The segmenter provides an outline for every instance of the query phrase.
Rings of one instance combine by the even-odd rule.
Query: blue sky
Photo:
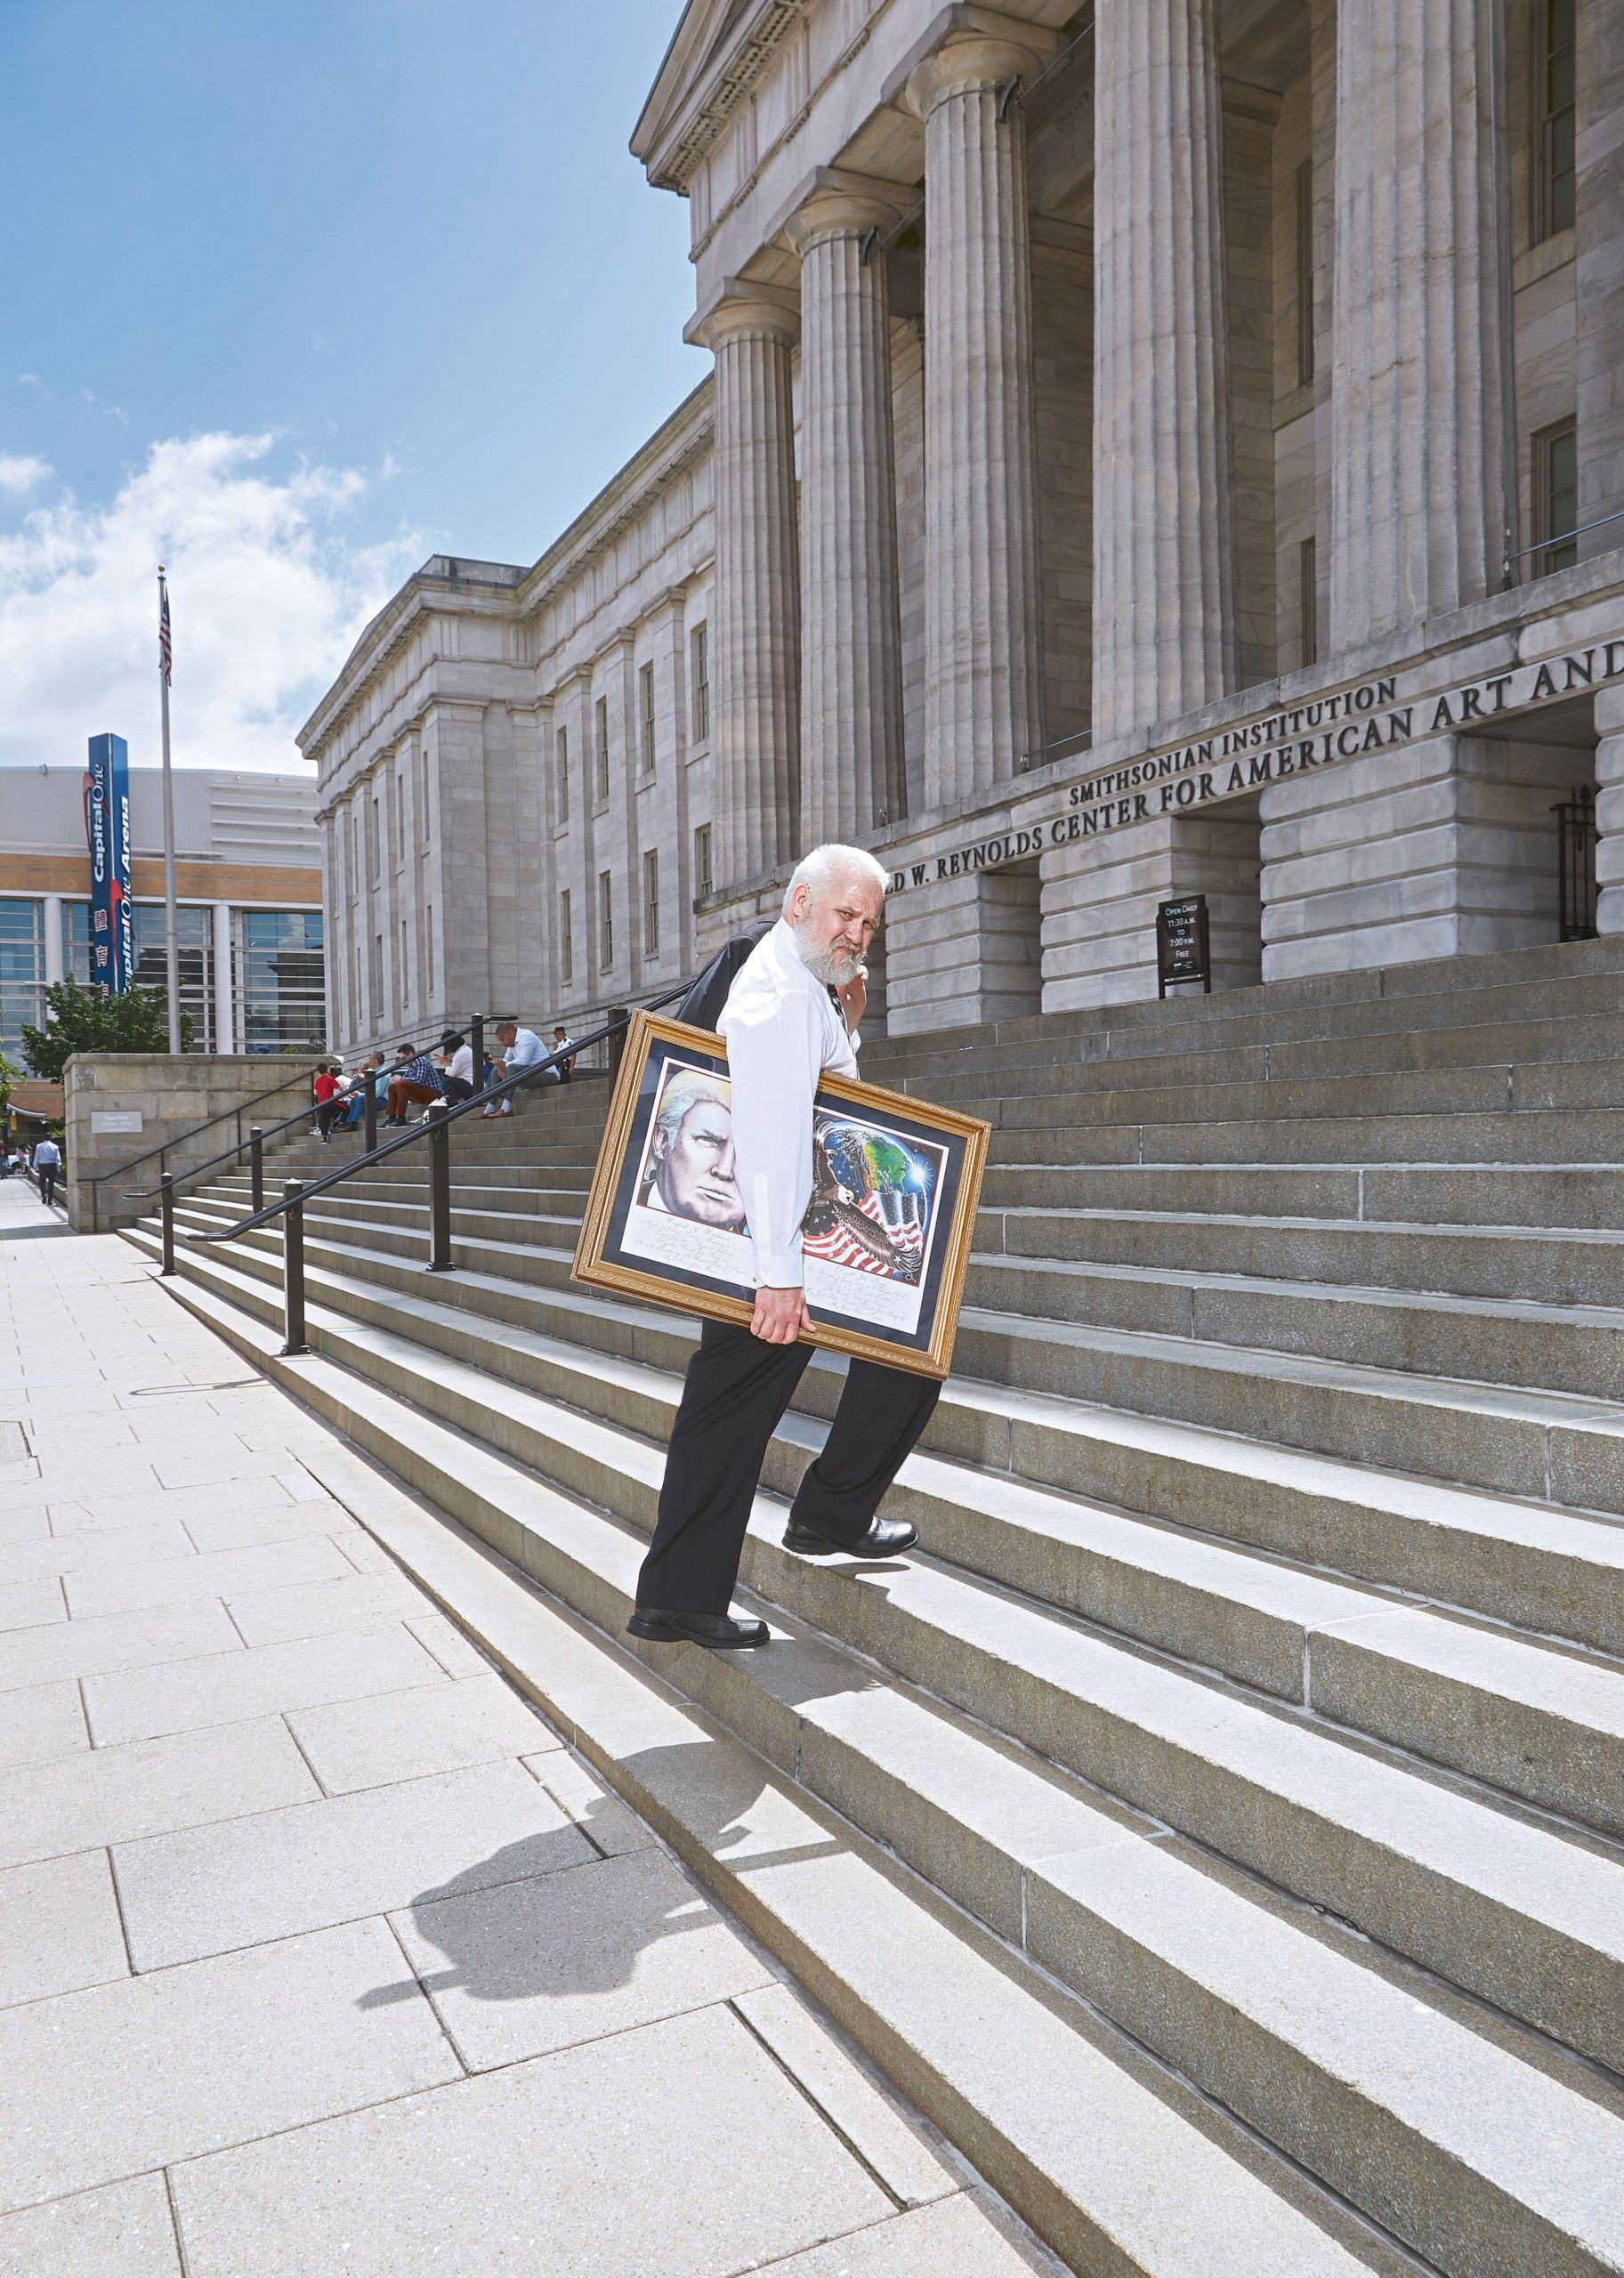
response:
[[[680,12],[680,0],[4,0],[0,8],[0,184],[8,217],[0,386],[0,762],[79,761],[85,735],[149,708],[150,554],[171,557],[176,634],[176,759],[198,764],[267,766],[296,760],[289,738],[373,607],[430,550],[530,561],[700,376],[707,360],[680,341],[691,301],[685,204],[648,187],[626,141]],[[137,758],[145,723],[125,723]]]

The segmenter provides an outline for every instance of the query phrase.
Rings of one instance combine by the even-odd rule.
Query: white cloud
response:
[[[36,487],[49,477],[53,470],[47,462],[36,456],[0,453],[0,492],[22,494]]]
[[[69,493],[28,514],[17,533],[0,537],[0,683],[7,693],[0,726],[0,763],[79,763],[88,735],[109,728],[129,739],[133,763],[154,763],[159,758],[156,565],[168,568],[174,650],[172,724],[175,763],[233,768],[298,767],[293,735],[334,675],[360,628],[427,549],[415,534],[368,546],[345,537],[345,514],[369,486],[358,472],[303,466],[279,479],[265,468],[274,438],[218,433],[158,443],[107,507],[82,508]]]

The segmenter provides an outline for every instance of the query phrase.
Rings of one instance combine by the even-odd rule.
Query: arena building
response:
[[[882,974],[892,1033],[1155,995],[1158,904],[1204,895],[1216,988],[1624,931],[1624,15],[1616,0],[1105,0],[1079,12],[1074,0],[689,0],[632,140],[653,187],[688,198],[706,382],[531,567],[433,557],[371,623],[299,740],[319,768],[332,1028],[339,1044],[500,1005],[572,1023],[678,977],[717,938],[773,901],[799,849],[834,836],[870,844],[893,873]]]
[[[193,1051],[235,1054],[320,1046],[326,1037],[321,878],[311,780],[256,772],[179,769],[173,772],[180,998],[193,1023]],[[86,838],[85,773],[82,767],[58,765],[0,770],[0,1052],[20,1065],[22,1025],[43,1026],[46,987],[67,977],[93,981],[91,860]],[[135,981],[144,986],[165,986],[166,973],[161,769],[130,769]]]

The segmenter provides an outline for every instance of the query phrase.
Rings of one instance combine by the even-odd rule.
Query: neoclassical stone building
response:
[[[1557,939],[1557,804],[1596,789],[1595,911],[1581,891],[1568,922],[1624,932],[1624,10],[1616,0],[689,0],[632,141],[654,187],[690,201],[699,340],[715,372],[532,568],[432,558],[370,626],[300,740],[320,766],[334,1031],[341,1043],[497,1003],[574,1022],[677,978],[714,939],[772,901],[798,849],[836,834],[871,844],[894,872],[884,972],[893,1032],[1154,994],[1157,902],[1207,895],[1218,986]]]

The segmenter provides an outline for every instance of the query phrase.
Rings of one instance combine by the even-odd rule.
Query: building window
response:
[[[710,731],[707,624],[701,623],[693,628],[691,637],[691,731],[695,743],[707,741]]]
[[[231,1050],[232,1040],[215,1037],[214,964],[212,910],[204,905],[180,903],[176,911],[177,959],[181,1012],[193,1022],[192,1050],[204,1052]],[[133,926],[136,957],[133,980],[143,988],[166,989],[167,971],[166,914],[163,902],[136,902]],[[63,971],[88,986],[94,980],[90,902],[72,901],[62,904]]]
[[[570,817],[569,763],[569,743],[567,728],[560,726],[555,734],[556,816],[559,825],[568,824]]]
[[[381,802],[377,794],[374,793],[369,799],[369,872],[372,882],[376,885],[381,879],[381,847],[382,831]]]
[[[315,910],[246,910],[240,913],[237,983],[245,1050],[276,1051],[286,1046],[319,1046],[325,1039],[324,938],[322,912]]]
[[[1314,226],[1313,161],[1308,159],[1297,167],[1296,178],[1296,274],[1298,384],[1309,384],[1314,380]]]
[[[429,775],[427,749],[425,745],[419,748],[417,755],[417,804],[420,838],[426,844],[430,836],[429,816]]]
[[[612,965],[614,955],[611,874],[605,870],[599,876],[599,933],[600,969],[606,971]]]
[[[712,828],[708,823],[697,828],[694,834],[694,866],[696,899],[707,898],[713,891],[712,874]]]
[[[350,1030],[351,1037],[359,1036],[362,1026],[363,975],[362,971],[362,951],[359,941],[355,946],[351,977],[351,992]]]
[[[1578,480],[1576,422],[1571,418],[1537,433],[1533,439],[1533,503],[1537,541],[1542,549],[1536,558],[1538,574],[1543,576],[1571,566],[1577,561]]]
[[[1541,238],[1574,225],[1576,206],[1575,0],[1544,0],[1543,41],[1539,66],[1539,190],[1538,233]]]
[[[653,773],[656,763],[656,726],[654,667],[651,662],[642,666],[639,677],[642,764],[644,773]]]
[[[1300,541],[1298,548],[1298,570],[1299,650],[1300,663],[1305,668],[1318,661],[1317,586],[1317,546],[1315,537],[1310,537]]]
[[[408,935],[408,921],[403,917],[400,922],[400,1002],[403,1012],[410,1006]]]
[[[596,797],[601,802],[607,801],[610,795],[609,709],[607,698],[599,698],[594,707],[596,771]]]
[[[432,997],[435,985],[434,934],[433,913],[432,905],[424,906],[425,992]]]
[[[44,1013],[44,905],[40,901],[0,899],[0,1053],[20,1067],[22,1024],[43,1028]]]
[[[568,889],[560,893],[560,969],[562,984],[569,985],[573,981],[573,952],[571,893]]]
[[[659,952],[659,900],[658,850],[647,850],[642,858],[643,881],[643,954],[648,958],[657,957]]]

